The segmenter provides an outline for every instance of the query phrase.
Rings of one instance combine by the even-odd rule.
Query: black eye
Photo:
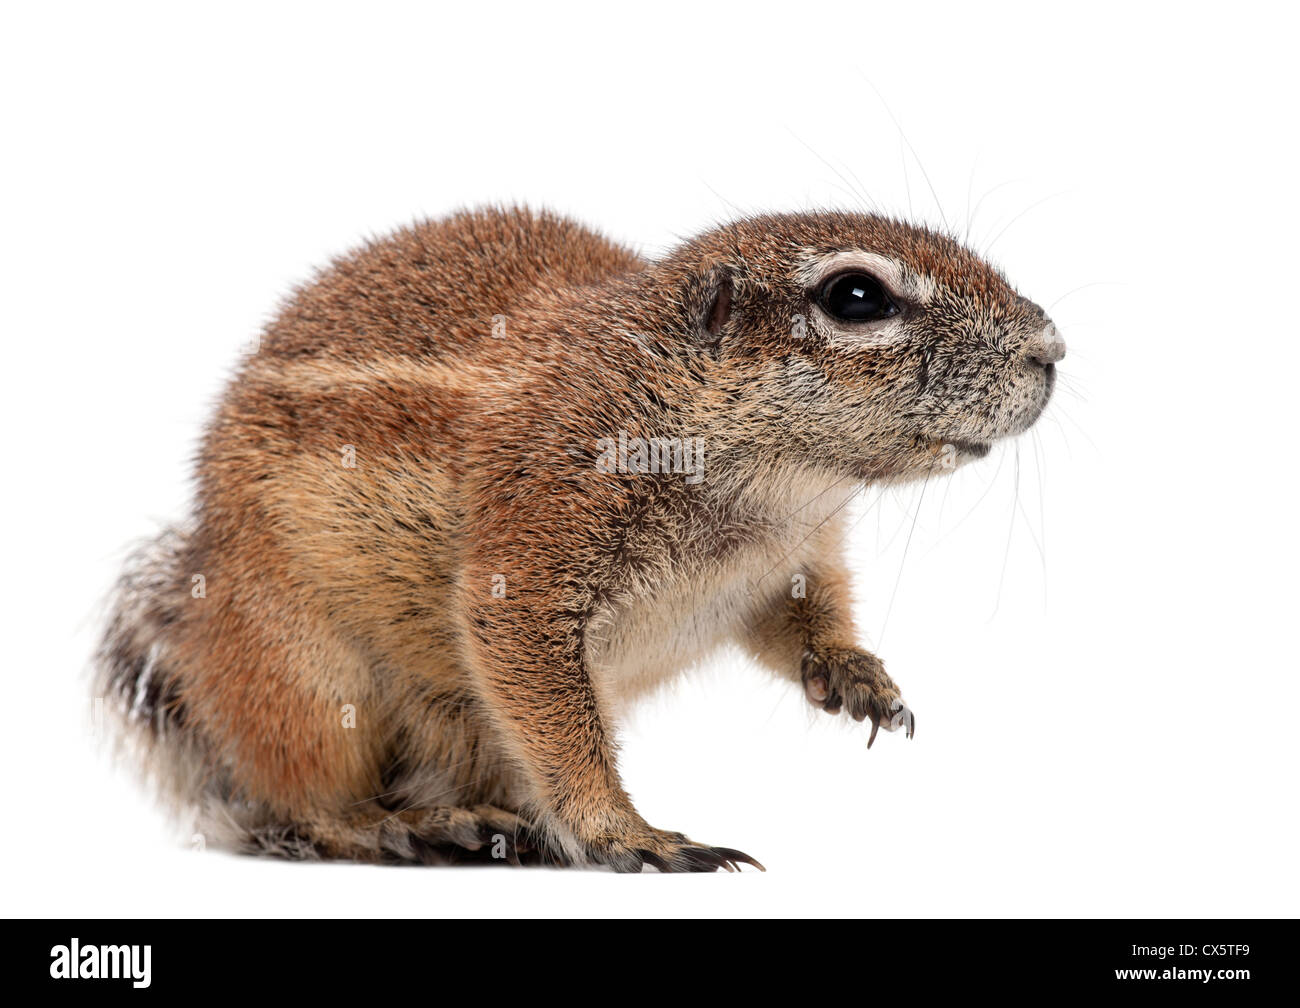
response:
[[[849,272],[832,277],[822,285],[818,298],[820,306],[832,316],[840,320],[850,322],[865,322],[889,317],[898,313],[899,308],[890,298],[880,282],[868,274],[856,272]]]

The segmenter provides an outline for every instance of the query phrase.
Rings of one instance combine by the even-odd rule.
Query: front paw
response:
[[[898,687],[885,672],[883,664],[876,656],[856,648],[827,648],[805,654],[801,675],[805,693],[810,703],[831,714],[836,714],[843,708],[858,722],[869,718],[873,725],[868,744],[869,749],[882,725],[888,731],[904,728],[908,739],[914,735],[915,716],[903,702]]]

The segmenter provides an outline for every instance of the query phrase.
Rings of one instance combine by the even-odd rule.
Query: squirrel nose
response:
[[[1066,356],[1066,344],[1055,324],[1049,323],[1044,328],[1030,343],[1027,354],[1029,359],[1040,366],[1047,367],[1056,363]]]

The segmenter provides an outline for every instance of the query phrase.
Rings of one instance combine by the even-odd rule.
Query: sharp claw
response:
[[[721,857],[712,853],[709,848],[699,847],[688,847],[682,849],[677,855],[686,865],[688,871],[697,872],[712,872],[720,868],[725,868],[729,871],[735,870]]]
[[[873,709],[870,714],[873,727],[868,740],[867,748],[870,749],[876,738],[880,724],[880,717]]]
[[[740,871],[740,864],[747,864],[761,871],[767,871],[762,864],[743,852],[729,848],[689,844],[676,849],[666,857],[651,850],[639,848],[634,851],[644,865],[648,865],[663,873],[678,873],[682,872],[703,873],[716,872],[719,868],[733,873]]]
[[[720,867],[729,872],[735,872],[736,868],[731,863],[717,848],[701,848],[703,855],[707,860],[715,862]]]
[[[733,862],[748,864],[764,872],[766,871],[765,867],[755,859],[737,850],[728,848],[714,847],[714,851]]]
[[[907,717],[908,725],[907,737],[910,741],[914,736],[915,726],[915,721],[916,721],[914,713],[908,709],[908,719]]]

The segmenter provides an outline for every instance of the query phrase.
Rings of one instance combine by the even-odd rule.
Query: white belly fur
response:
[[[791,520],[776,528],[770,538],[721,562],[683,568],[672,575],[649,596],[641,598],[591,625],[585,657],[603,696],[620,708],[706,659],[721,646],[739,638],[756,615],[791,595],[793,575],[806,571],[816,532],[833,512],[839,511],[855,488],[825,494]],[[807,496],[793,507],[804,505],[821,488],[803,488]]]

